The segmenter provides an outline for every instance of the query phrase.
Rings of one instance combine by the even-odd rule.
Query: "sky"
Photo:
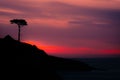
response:
[[[24,19],[27,21],[28,25],[21,28],[21,41],[35,45],[39,48],[44,50],[47,54],[56,56],[61,57],[73,58],[80,57],[106,57],[120,55],[120,0],[1,0],[0,3],[0,38],[2,38],[9,34],[11,36],[15,39],[17,39],[18,27],[14,24],[10,24],[10,20],[15,19]]]

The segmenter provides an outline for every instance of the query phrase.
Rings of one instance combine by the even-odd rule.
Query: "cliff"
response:
[[[23,77],[27,79],[36,78],[36,79],[39,78],[43,80],[47,80],[49,78],[51,80],[61,80],[60,76],[58,74],[57,76],[56,70],[68,70],[85,71],[90,71],[96,69],[82,62],[69,59],[62,58],[49,55],[44,51],[40,49],[39,49],[34,45],[33,45],[26,43],[20,42],[15,40],[11,37],[9,35],[4,38],[1,38],[0,41],[0,55],[2,68],[0,69],[4,70],[5,75],[9,75],[11,74],[13,75],[9,77],[14,77],[16,76],[22,79]]]

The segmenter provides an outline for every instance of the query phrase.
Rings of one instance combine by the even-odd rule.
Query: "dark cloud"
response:
[[[55,18],[58,17],[58,18],[63,16],[64,17],[69,17],[73,18],[75,16],[90,16],[102,18],[116,19],[120,19],[120,10],[101,9],[93,8],[84,7],[80,6],[72,5],[66,3],[58,2],[53,2],[39,3],[35,4],[31,3],[23,3],[22,1],[18,0],[18,2],[17,3],[20,3],[18,4],[15,3],[17,2],[16,1],[11,3],[11,1],[9,0],[6,2],[7,1],[2,1],[0,4],[2,8],[9,8],[15,10],[19,10],[19,11],[24,13],[25,16],[31,16],[41,18],[41,17],[46,18],[44,17],[49,18],[53,18],[51,17]],[[49,12],[49,16],[48,14]],[[22,13],[21,15],[23,15]]]

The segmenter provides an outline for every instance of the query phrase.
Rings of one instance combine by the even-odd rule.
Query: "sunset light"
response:
[[[35,45],[40,49],[44,50],[47,54],[52,55],[66,57],[84,57],[109,56],[113,56],[120,55],[120,31],[119,33],[120,27],[120,0],[16,0],[6,0],[8,1],[4,0],[0,1],[0,38],[1,38],[9,34],[10,35],[17,40],[17,30],[16,25],[11,25],[9,21],[9,20],[18,18],[19,19],[25,19],[28,23],[27,27],[21,28],[21,41],[24,42],[34,45]]]

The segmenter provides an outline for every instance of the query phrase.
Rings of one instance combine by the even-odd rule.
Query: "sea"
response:
[[[95,70],[86,72],[74,71],[59,71],[58,73],[62,78],[64,80],[120,80],[120,58],[116,57],[112,58],[78,58],[74,60],[76,60],[84,62],[93,67],[101,69],[99,70]]]

